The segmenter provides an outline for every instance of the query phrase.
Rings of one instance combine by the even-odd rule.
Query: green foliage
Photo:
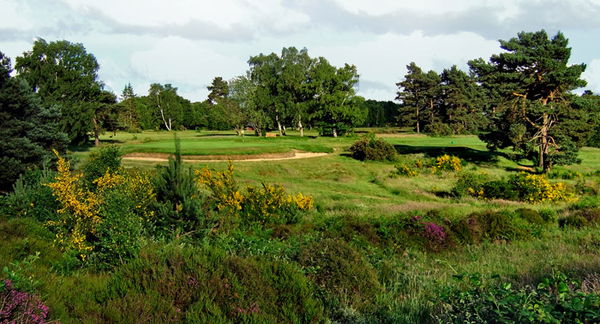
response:
[[[32,217],[41,222],[57,219],[56,209],[59,210],[59,205],[52,193],[52,189],[45,185],[53,180],[55,173],[47,169],[38,170],[26,171],[18,178],[13,187],[13,191],[0,201],[0,212],[11,217]]]
[[[384,140],[375,138],[374,136],[365,136],[350,146],[349,150],[351,153],[353,158],[363,161],[367,160],[380,161],[394,161],[396,158],[396,151],[393,145],[390,144]]]
[[[136,207],[136,202],[131,200],[131,196],[124,192],[123,188],[116,188],[105,193],[103,198],[104,202],[100,208],[99,214],[102,220],[97,229],[96,234],[96,240],[94,243],[94,250],[89,257],[89,261],[97,269],[104,269],[121,263],[136,256],[142,244],[144,229],[147,224],[141,216],[135,213]]]
[[[156,219],[159,227],[168,232],[172,230],[183,232],[197,231],[201,229],[205,218],[206,214],[203,208],[204,198],[198,189],[194,180],[194,176],[192,168],[184,168],[181,156],[179,140],[175,138],[176,151],[175,152],[175,158],[170,157],[167,167],[158,167],[158,171],[154,181],[157,203],[157,215]]]
[[[3,267],[1,277],[4,280],[10,280],[12,287],[17,290],[32,293],[36,292],[41,283],[41,281],[36,278],[34,274],[33,265],[39,258],[40,253],[39,251],[34,254],[26,256],[23,260],[11,262],[8,266]]]
[[[426,125],[429,125],[435,122],[437,103],[441,94],[440,81],[440,76],[434,71],[425,72],[412,61],[410,64],[406,66],[408,71],[404,80],[396,84],[399,88],[396,99],[402,102],[400,109],[400,121],[402,125],[414,126],[415,131],[419,133],[424,130]]]
[[[581,228],[587,226],[594,225],[600,223],[600,208],[585,208],[573,211],[564,217],[559,219],[559,225],[562,227],[570,227]]]
[[[535,32],[522,32],[508,41],[500,41],[504,53],[492,55],[489,64],[480,59],[469,62],[471,70],[488,93],[491,117],[491,122],[489,132],[481,136],[491,150],[512,147],[528,158],[534,158],[540,168],[547,172],[553,165],[576,163],[578,147],[583,146],[594,123],[588,111],[580,105],[573,104],[574,98],[568,92],[587,84],[580,78],[586,64],[567,65],[571,54],[567,39],[560,32],[550,39],[545,30]]]
[[[440,308],[440,314],[433,316],[441,322],[458,323],[481,323],[485,322],[500,323],[579,323],[596,322],[600,320],[600,295],[593,293],[585,293],[581,291],[581,284],[560,273],[554,273],[549,277],[544,279],[535,287],[527,286],[515,289],[511,283],[499,283],[486,285],[482,277],[477,274],[466,276],[467,289],[456,291],[447,291],[443,293],[442,298],[443,303]],[[458,276],[458,280],[463,280],[464,276]]]
[[[101,94],[102,85],[97,76],[99,66],[94,55],[88,53],[82,44],[76,44],[64,41],[47,42],[41,38],[34,42],[32,50],[24,53],[22,57],[16,58],[16,69],[19,74],[19,78],[26,80],[30,87],[34,89],[45,105],[51,106],[55,105],[60,107],[61,117],[61,130],[69,135],[69,140],[74,144],[81,144],[87,142],[89,133],[93,128],[93,119],[98,108],[98,99]]]
[[[347,308],[352,308],[359,312],[368,312],[373,309],[376,297],[381,290],[375,271],[363,258],[359,253],[343,241],[335,239],[325,239],[313,243],[303,248],[298,257],[298,262],[305,268],[311,278],[326,294],[326,305],[334,319],[343,315],[342,311]]]
[[[145,249],[139,258],[116,271],[109,284],[109,289],[115,297],[110,299],[107,304],[112,310],[109,319],[117,322],[142,319],[149,322],[166,320],[173,321],[200,322],[222,322],[226,321],[243,322],[307,322],[324,320],[321,302],[313,295],[310,283],[295,266],[287,263],[225,255],[220,249],[205,247],[201,248],[169,246],[162,248],[152,246]]]
[[[2,166],[0,173],[0,192],[8,192],[20,175],[27,170],[40,167],[51,159],[51,149],[64,150],[68,140],[66,134],[61,132],[58,124],[61,119],[61,113],[54,107],[41,102],[25,81],[11,76],[11,68],[10,59],[0,52],[0,139],[0,162]]]
[[[477,189],[484,187],[482,186],[489,181],[489,178],[486,174],[468,171],[464,171],[459,174],[458,179],[452,190],[452,194],[456,197],[463,197],[471,195],[478,195]]]
[[[121,159],[123,154],[120,150],[118,146],[112,145],[104,146],[90,153],[88,159],[82,168],[85,175],[85,179],[88,184],[92,184],[93,181],[103,176],[108,172],[118,172],[121,166]]]

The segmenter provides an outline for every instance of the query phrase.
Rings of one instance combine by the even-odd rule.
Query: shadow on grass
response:
[[[86,152],[95,147],[93,141],[88,141],[87,143],[78,145],[70,145],[68,146],[68,150],[75,152]],[[119,144],[123,144],[124,142],[120,140],[110,139],[104,139],[100,141],[101,146],[108,145]]]
[[[468,162],[479,164],[496,163],[500,157],[504,157],[508,158],[507,154],[500,152],[496,152],[485,150],[479,150],[466,147],[453,147],[431,146],[421,146],[399,145],[394,145],[395,148],[399,155],[408,154],[417,154],[421,153],[428,157],[437,157],[446,154],[456,156]]]

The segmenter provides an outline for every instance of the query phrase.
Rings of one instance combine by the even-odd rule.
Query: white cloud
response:
[[[406,65],[413,61],[425,70],[433,69],[440,73],[442,69],[455,64],[464,69],[468,60],[480,57],[488,58],[491,54],[499,50],[498,42],[487,40],[475,33],[459,33],[451,35],[427,36],[420,32],[415,32],[407,36],[391,34],[382,35],[370,40],[356,43],[337,46],[318,46],[312,55],[329,57],[333,63],[339,66],[345,63],[356,64],[362,80],[380,83],[386,85],[388,89],[367,90],[361,90],[360,94],[368,97],[377,93],[377,99],[386,100],[392,100],[395,96],[396,88],[395,83],[401,81],[406,73]]]
[[[589,84],[584,88],[592,90],[595,93],[600,93],[600,58],[592,60],[588,65],[585,72],[583,73],[582,78],[586,80]]]
[[[0,19],[0,28],[10,28],[27,29],[32,27],[33,23],[24,15],[23,16],[23,11],[27,10],[26,6],[24,6],[16,2],[8,0],[0,0],[0,12],[2,12],[2,19]]]
[[[194,88],[202,90],[188,98],[198,100],[204,99],[207,87],[215,76],[222,76],[225,80],[241,74],[247,69],[246,58],[238,57],[229,53],[222,53],[217,51],[218,45],[210,42],[195,42],[177,37],[168,37],[158,40],[151,49],[136,52],[131,55],[130,64],[137,73],[146,78],[149,82],[170,83],[177,87],[181,87],[184,92]]]

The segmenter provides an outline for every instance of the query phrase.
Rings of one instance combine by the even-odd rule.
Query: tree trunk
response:
[[[420,119],[419,121],[420,115],[420,111],[418,108],[416,111],[416,132],[419,133],[420,133]]]
[[[276,124],[277,122],[278,129],[280,136],[283,136],[283,132],[281,123],[280,122],[279,117],[280,116],[276,115]]]
[[[300,132],[300,136],[303,137],[304,135],[304,128],[302,124],[301,119],[299,119],[298,122],[298,127]]]
[[[334,126],[332,130],[333,134],[333,137],[336,138],[338,137],[337,132],[337,130]]]
[[[548,130],[550,125],[550,119],[547,113],[544,113],[542,119],[542,124],[540,128],[540,134],[539,157],[539,161],[538,165],[544,172],[548,171],[549,167],[548,163],[547,158],[549,143],[549,139]]]
[[[94,138],[94,142],[95,146],[99,146],[100,144],[99,136],[100,134],[100,130],[97,119],[95,116],[92,118],[93,126]]]
[[[286,130],[286,129],[285,125],[282,125],[283,132],[283,136],[286,136],[287,135]]]

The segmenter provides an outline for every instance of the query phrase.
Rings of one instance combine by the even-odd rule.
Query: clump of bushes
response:
[[[57,215],[56,211],[59,209],[59,205],[52,193],[52,191],[46,184],[54,180],[55,172],[45,168],[40,170],[35,170],[27,171],[19,177],[13,186],[13,191],[0,200],[0,214],[16,216],[17,217],[32,217],[41,222],[57,219]]]
[[[345,308],[352,308],[359,312],[368,312],[373,309],[376,297],[381,290],[375,270],[361,255],[344,241],[337,239],[325,239],[310,244],[301,250],[297,261],[305,268],[308,275],[326,294],[326,305],[329,310],[338,310],[339,314],[330,314],[334,318],[341,316],[341,311]]]
[[[362,161],[368,160],[375,161],[394,161],[396,158],[396,151],[394,146],[383,140],[375,138],[375,136],[371,134],[370,136],[365,136],[350,146],[349,150],[353,158]]]
[[[113,265],[135,255],[139,249],[142,233],[146,224],[150,222],[154,214],[151,208],[155,201],[155,196],[152,184],[147,174],[136,172],[128,173],[116,166],[116,170],[107,169],[102,176],[92,181],[92,187],[86,183],[84,174],[71,170],[69,161],[58,155],[57,172],[54,182],[48,183],[60,207],[57,211],[58,215],[57,219],[45,223],[55,234],[55,244],[64,252],[76,254],[80,260],[85,261],[90,257],[101,264]]]
[[[580,283],[560,273],[556,273],[544,279],[535,287],[528,286],[518,289],[513,287],[512,283],[498,283],[486,286],[483,278],[479,275],[466,276],[468,289],[464,290],[449,290],[443,293],[441,299],[443,303],[439,310],[439,315],[433,315],[438,321],[448,323],[594,323],[600,321],[600,314],[598,310],[600,303],[600,297],[597,293],[583,292]],[[457,276],[460,281],[464,280],[465,276]]]
[[[172,322],[211,323],[236,322],[271,323],[290,322],[295,323],[324,322],[323,305],[315,295],[313,285],[297,266],[291,263],[253,258],[227,255],[224,251],[214,247],[205,246],[200,248],[187,246],[183,247],[174,244],[162,247],[150,246],[144,249],[138,258],[119,268],[114,274],[108,284],[109,299],[105,303],[110,312],[106,312],[107,322]]]
[[[452,192],[458,197],[468,195],[480,198],[493,199],[501,199],[521,201],[532,203],[548,202],[553,201],[570,201],[575,200],[575,196],[571,188],[562,182],[550,183],[544,175],[538,175],[521,172],[499,180],[489,180],[485,176],[472,173],[465,173],[460,176]]]
[[[404,176],[412,177],[417,175],[420,173],[434,173],[438,174],[441,172],[458,172],[462,170],[463,161],[458,157],[446,154],[434,158],[426,159],[418,159],[411,164],[403,163],[397,164],[394,174]]]
[[[270,224],[291,224],[299,222],[301,213],[310,210],[314,207],[313,197],[299,193],[295,195],[288,194],[282,185],[272,185],[263,183],[259,186],[247,186],[243,192],[235,179],[233,166],[230,161],[226,171],[211,171],[210,169],[196,170],[197,181],[208,188],[211,193],[210,197],[213,201],[218,211],[227,219],[223,220],[234,224],[238,218],[246,224],[256,223],[265,225]]]
[[[573,211],[566,216],[559,219],[559,225],[562,227],[570,227],[581,228],[586,226],[593,225],[600,223],[600,208],[586,208]]]

